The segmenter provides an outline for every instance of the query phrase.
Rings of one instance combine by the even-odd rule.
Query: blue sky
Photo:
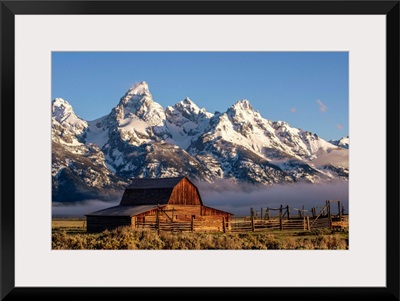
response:
[[[171,106],[189,96],[199,107],[213,113],[217,111],[223,112],[238,100],[248,99],[255,110],[259,111],[264,118],[274,121],[283,120],[295,127],[315,133],[326,140],[335,139],[348,135],[348,52],[343,52],[52,52],[52,99],[60,97],[68,101],[73,107],[77,115],[86,120],[93,120],[109,113],[123,95],[135,82],[146,81],[155,101],[164,107]]]

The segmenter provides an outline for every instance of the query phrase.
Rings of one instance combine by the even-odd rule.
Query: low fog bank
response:
[[[250,215],[250,207],[257,211],[267,207],[275,208],[288,205],[291,209],[291,214],[296,214],[294,208],[301,209],[304,205],[304,209],[311,211],[311,207],[321,207],[325,205],[326,200],[339,200],[345,209],[345,213],[348,213],[349,186],[347,182],[340,181],[328,183],[320,184],[299,183],[293,184],[279,184],[271,186],[263,186],[247,184],[237,184],[226,181],[219,181],[211,184],[207,183],[197,183],[204,205],[217,208],[234,214],[238,216],[246,216]],[[335,204],[332,209],[333,214],[338,212],[337,205]]]
[[[120,200],[106,202],[101,200],[84,200],[86,201],[72,202],[64,202],[66,203],[58,202],[52,202],[52,217],[84,217],[84,215],[92,212],[104,209],[110,207],[115,206],[119,204]]]
[[[239,184],[224,180],[220,180],[213,183],[200,182],[195,184],[199,189],[204,205],[212,207],[232,213],[237,216],[249,216],[251,206],[256,212],[267,207],[275,208],[282,206],[290,205],[291,210],[291,214],[296,214],[295,208],[311,210],[312,207],[320,207],[324,206],[326,200],[339,200],[345,209],[345,213],[348,213],[348,209],[349,189],[348,182],[339,181],[335,182],[320,184],[297,183],[293,184],[278,184],[271,186],[267,186],[247,184]],[[86,214],[114,206],[119,205],[120,199],[105,202],[107,201],[93,199],[84,201],[63,203],[57,202],[52,202],[52,217],[82,217]],[[332,213],[337,213],[337,206],[333,205]]]

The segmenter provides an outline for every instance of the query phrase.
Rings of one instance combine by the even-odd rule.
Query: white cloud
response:
[[[326,112],[327,110],[327,106],[319,99],[316,101],[319,106],[320,111],[322,112]]]

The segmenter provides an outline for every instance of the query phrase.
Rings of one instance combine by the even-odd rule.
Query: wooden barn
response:
[[[132,182],[125,190],[119,205],[87,214],[87,232],[99,232],[121,226],[130,226],[134,228],[151,228],[161,230],[172,231],[176,230],[183,231],[229,231],[233,214],[213,208],[205,206],[202,201],[198,188],[186,177],[175,177],[173,178],[141,179],[134,179]]]

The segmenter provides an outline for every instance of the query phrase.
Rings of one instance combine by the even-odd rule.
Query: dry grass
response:
[[[273,231],[238,233],[207,233],[197,232],[193,233],[185,232],[180,233],[162,232],[158,236],[156,231],[150,230],[135,230],[128,227],[123,227],[110,231],[105,231],[101,233],[91,234],[86,233],[84,221],[67,221],[55,220],[53,222],[52,249],[102,249],[109,250],[111,249],[148,250],[249,250],[253,249],[264,250],[348,250],[348,230],[333,231],[328,229],[309,232],[299,231]]]
[[[52,222],[52,228],[53,232],[57,232],[62,231],[66,232],[70,234],[77,233],[86,233],[86,219],[84,218],[59,218],[57,219],[53,219]]]

